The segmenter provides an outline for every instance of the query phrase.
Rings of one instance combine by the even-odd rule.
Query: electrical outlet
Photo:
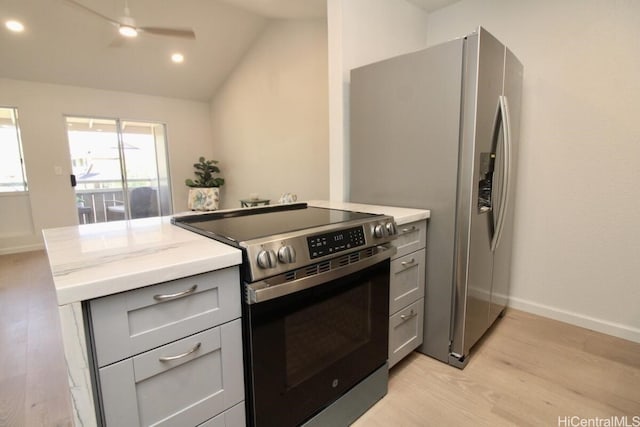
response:
[[[60,176],[58,175],[62,175],[62,167],[58,166],[54,166],[54,174]]]

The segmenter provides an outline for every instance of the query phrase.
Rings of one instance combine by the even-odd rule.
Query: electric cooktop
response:
[[[226,212],[214,212],[173,218],[172,222],[177,225],[186,225],[188,229],[213,238],[219,238],[227,240],[232,244],[286,233],[357,220],[379,217],[380,215],[324,208],[308,207],[306,203],[300,203],[289,205],[279,205]]]
[[[305,203],[277,205],[191,215],[171,218],[173,224],[202,235],[239,248],[243,250],[243,267],[245,280],[252,281],[279,274],[333,258],[339,255],[351,253],[388,242],[396,237],[397,232],[394,220],[391,216],[333,209],[310,207]]]

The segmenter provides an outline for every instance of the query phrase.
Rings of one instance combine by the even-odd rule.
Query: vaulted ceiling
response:
[[[271,19],[321,19],[326,17],[326,0],[161,0],[126,0],[131,14],[138,26],[192,28],[196,35],[195,41],[143,33],[134,39],[123,40],[113,25],[97,16],[72,5],[65,0],[3,0],[0,15],[2,21],[11,18],[22,20],[27,30],[18,34],[0,29],[0,77],[199,100],[208,101]],[[100,14],[116,19],[124,14],[125,0],[76,0]],[[449,4],[453,0],[408,0],[428,11]],[[171,63],[170,56],[173,52],[180,52],[186,57],[182,64]]]

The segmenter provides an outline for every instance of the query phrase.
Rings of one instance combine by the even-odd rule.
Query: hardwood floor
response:
[[[0,256],[0,426],[71,426],[71,407],[67,389],[66,369],[63,352],[56,300],[45,251]]]
[[[621,417],[627,416],[626,423],[616,425],[640,426],[640,344],[635,343],[515,310],[508,310],[506,316],[497,323],[473,353],[466,368],[462,371],[415,352],[391,370],[388,394],[353,425],[357,427],[398,426],[500,426],[504,425],[541,426],[598,425],[594,424],[579,424],[580,419]]]
[[[503,425],[532,426],[572,426],[570,417],[591,418],[627,417],[627,424],[640,426],[640,344],[635,343],[510,309],[474,352],[466,368],[462,371],[417,353],[413,354],[393,368],[390,374],[389,393],[355,423],[354,427],[427,426],[498,426]],[[0,427],[29,426],[71,426],[71,407],[68,395],[64,360],[54,292],[45,253],[34,252],[0,256]],[[559,424],[559,418],[566,419],[567,423]]]

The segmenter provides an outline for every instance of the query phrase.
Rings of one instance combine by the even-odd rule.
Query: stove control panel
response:
[[[307,238],[310,259],[313,259],[338,253],[342,251],[365,245],[365,235],[363,227],[361,226],[311,236]]]
[[[339,257],[344,254],[357,251],[367,247],[385,244],[396,238],[398,232],[393,218],[381,215],[370,219],[345,224],[341,227],[336,224],[329,226],[320,226],[315,229],[304,229],[279,235],[269,236],[246,242],[241,242],[240,246],[246,250],[246,281],[255,282],[273,276],[294,271],[327,260]],[[290,277],[298,277],[294,274]]]

